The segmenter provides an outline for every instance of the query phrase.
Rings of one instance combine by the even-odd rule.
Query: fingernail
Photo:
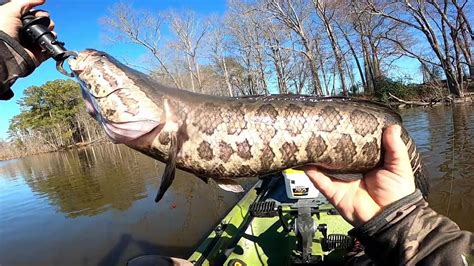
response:
[[[395,127],[395,131],[398,136],[401,136],[401,126],[397,125]]]

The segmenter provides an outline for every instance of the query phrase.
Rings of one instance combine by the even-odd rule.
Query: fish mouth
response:
[[[85,68],[85,63],[86,58],[82,58],[80,53],[77,58],[72,58],[68,60],[69,67],[76,77],[79,77],[80,74],[84,72]]]
[[[93,49],[87,49],[83,51],[82,51],[74,58],[70,58],[68,62],[71,69],[78,77],[85,70],[88,65],[90,66],[92,62],[88,62],[92,60],[93,60],[94,57],[100,56],[104,56],[104,53]]]
[[[82,94],[85,104],[87,112],[96,120],[101,124],[105,131],[108,137],[115,143],[119,143],[128,144],[136,140],[152,131],[161,124],[157,121],[151,120],[143,120],[133,121],[119,122],[111,121],[107,119],[102,115],[101,116],[100,110],[93,96],[88,93],[83,87],[82,90]]]
[[[134,121],[121,123],[117,123],[109,121],[102,120],[101,123],[106,132],[106,133],[113,142],[118,143],[129,144],[139,139],[143,136],[147,134],[152,131],[160,125],[155,121],[148,120],[138,121]]]
[[[89,90],[90,86],[79,77],[89,66],[89,69],[94,62],[90,62],[92,56],[96,55],[101,53],[93,49],[87,49],[80,52],[76,57],[72,58],[68,61],[70,68],[74,74],[81,86],[81,91],[86,107],[86,111],[93,117],[97,120],[97,116],[99,115],[98,110],[94,103],[95,101],[93,95],[90,94]]]
[[[97,120],[98,120],[99,113],[94,103],[94,99],[93,98],[87,90],[84,84],[81,84],[81,89],[82,97],[84,101],[86,108],[87,113]]]
[[[79,76],[84,70],[84,69],[79,67],[79,58],[70,58],[68,61],[69,66],[70,68],[76,76]]]

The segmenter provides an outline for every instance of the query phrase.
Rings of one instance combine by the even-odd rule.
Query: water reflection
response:
[[[122,150],[118,147],[110,145],[103,145],[80,150],[76,152],[62,152],[29,157],[18,161],[18,163],[8,165],[2,168],[0,175],[14,177],[20,173],[33,192],[40,197],[47,197],[52,204],[68,217],[72,218],[83,215],[94,216],[110,208],[125,210],[129,208],[134,201],[146,197],[146,178],[153,173],[158,176],[158,170],[154,168],[152,162],[139,163],[137,154],[126,149]],[[127,159],[123,160],[122,153],[126,153]]]
[[[428,109],[416,109],[406,110],[402,112],[406,126],[414,138],[421,151],[426,163],[431,185],[431,193],[429,199],[430,204],[436,211],[453,219],[465,230],[474,231],[474,177],[473,173],[474,157],[473,151],[474,147],[474,106],[470,104],[460,104],[455,106],[439,106]]]
[[[143,254],[159,254],[186,257],[216,223],[242,195],[221,191],[214,183],[207,184],[190,174],[178,170],[175,181],[159,204],[155,203],[153,199],[157,191],[159,180],[158,176],[163,170],[163,164],[127,148],[116,145],[100,145],[76,151],[46,154],[0,163],[0,265],[80,265],[84,264],[97,265],[124,264],[130,258]]]

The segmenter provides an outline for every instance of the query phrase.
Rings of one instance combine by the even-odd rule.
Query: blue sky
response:
[[[118,0],[46,0],[46,4],[40,7],[48,11],[56,24],[55,30],[58,34],[60,40],[66,43],[66,49],[79,51],[88,48],[92,48],[106,51],[120,60],[125,60],[128,62],[135,62],[145,53],[144,49],[136,45],[128,44],[111,44],[104,41],[103,34],[99,20],[102,17],[108,14],[108,9]],[[2,113],[0,117],[0,139],[6,139],[9,121],[12,117],[20,112],[17,102],[23,95],[23,90],[30,86],[43,84],[48,81],[58,79],[64,79],[68,78],[56,71],[54,60],[50,59],[42,64],[33,74],[25,78],[20,79],[14,84],[13,89],[16,95],[11,101],[0,101]],[[223,13],[226,9],[226,0],[159,0],[157,1],[138,0],[132,1],[133,7],[147,9],[151,11],[162,11],[172,9],[178,10],[183,9],[189,9],[193,10],[199,14],[208,14]],[[398,67],[390,70],[390,75],[395,77],[403,75],[405,73],[414,76],[418,71],[417,64],[408,58],[404,58],[397,62]],[[415,82],[420,80],[412,80]]]
[[[103,41],[101,27],[99,23],[99,18],[108,14],[108,8],[118,1],[106,0],[46,0],[46,4],[40,7],[40,8],[48,11],[55,22],[56,26],[55,30],[58,34],[60,40],[66,43],[66,49],[79,51],[88,48],[92,48],[106,51],[119,59],[126,59],[132,61],[146,52],[136,45],[126,44],[111,44]],[[55,66],[55,62],[51,59],[44,63],[31,75],[26,78],[19,79],[14,85],[13,89],[15,96],[11,101],[0,101],[2,113],[0,117],[0,139],[6,139],[9,121],[14,115],[18,114],[20,110],[17,102],[23,95],[23,90],[29,86],[40,85],[48,81],[58,79],[65,79],[66,77],[57,72]],[[137,0],[132,2],[134,7],[159,11],[171,9],[191,9],[201,14],[224,13],[226,5],[226,0],[161,0],[157,1]]]

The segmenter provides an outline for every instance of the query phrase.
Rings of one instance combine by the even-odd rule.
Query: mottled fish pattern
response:
[[[384,105],[368,101],[337,97],[323,98],[311,96],[291,95],[258,96],[235,98],[204,95],[163,86],[147,76],[124,65],[105,53],[93,50],[84,50],[70,66],[82,84],[84,98],[89,111],[103,126],[111,139],[144,153],[167,164],[161,188],[165,190],[171,184],[176,167],[201,176],[211,177],[222,181],[238,177],[259,176],[297,166],[309,164],[317,165],[329,174],[364,173],[381,164],[382,153],[381,138],[383,129],[390,125],[402,123],[400,115]],[[404,128],[401,135],[408,148],[417,185],[427,195],[428,185],[422,171],[421,159],[415,144]],[[347,179],[356,178],[350,174]]]

